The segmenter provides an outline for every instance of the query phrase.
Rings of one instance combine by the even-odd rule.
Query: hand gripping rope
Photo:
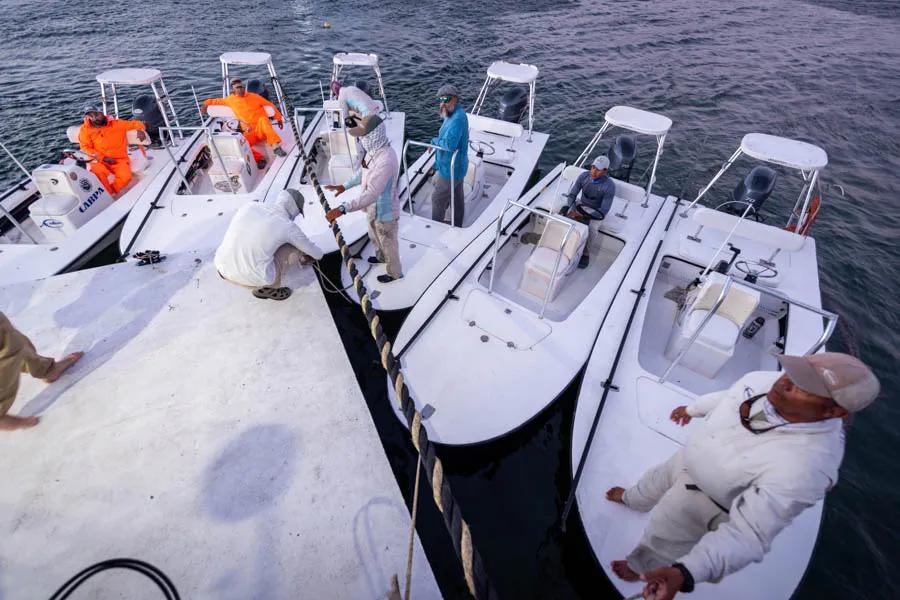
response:
[[[461,561],[468,590],[475,598],[489,600],[498,597],[488,579],[480,555],[473,546],[469,526],[463,517],[459,504],[452,494],[449,482],[443,476],[443,467],[422,423],[422,415],[415,407],[405,383],[399,361],[391,351],[391,343],[383,332],[378,315],[373,307],[367,290],[336,220],[330,226],[339,248],[339,252],[352,280],[352,284],[360,299],[360,305],[380,354],[381,362],[393,385],[425,473],[426,478],[431,486],[434,500],[441,513],[452,540],[454,549]],[[323,209],[327,212],[331,208],[315,173],[312,163],[308,159],[295,120],[290,118],[292,129],[305,170]],[[289,110],[294,110],[285,93],[285,101]],[[281,82],[273,81],[277,86]]]

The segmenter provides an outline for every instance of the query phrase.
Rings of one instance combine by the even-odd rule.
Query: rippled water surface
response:
[[[847,0],[724,2],[697,0],[594,2],[333,2],[221,1],[214,4],[177,1],[97,4],[76,0],[33,3],[4,0],[0,5],[4,33],[0,41],[0,138],[28,167],[54,159],[65,145],[64,127],[77,122],[81,105],[98,97],[94,74],[113,67],[148,66],[162,69],[186,125],[197,120],[189,85],[208,96],[218,90],[218,53],[229,50],[271,51],[286,87],[296,104],[317,102],[319,79],[327,79],[331,54],[345,49],[380,53],[391,107],[406,112],[409,136],[428,140],[438,125],[433,98],[437,86],[449,80],[462,89],[464,103],[473,102],[487,65],[497,58],[539,65],[536,129],[552,134],[540,167],[576,158],[611,105],[627,104],[664,113],[674,120],[656,185],[660,192],[694,194],[732,152],[745,132],[760,131],[816,142],[829,152],[826,205],[815,227],[825,307],[840,312],[843,325],[830,347],[855,350],[879,372],[885,390],[880,402],[855,420],[838,487],[829,495],[819,543],[797,598],[900,598],[896,561],[900,555],[900,490],[897,343],[898,270],[900,135],[900,9],[897,3]],[[614,597],[614,592],[593,560],[580,531],[559,535],[554,524],[570,482],[567,435],[571,422],[575,395],[570,391],[552,408],[506,442],[477,451],[446,451],[445,463],[494,583],[504,597]],[[335,302],[335,315],[348,321],[342,332],[402,485],[407,485],[414,468],[408,444],[383,405],[384,385],[354,311]],[[458,575],[439,524],[423,499],[422,535],[447,595],[459,594]],[[770,204],[773,213],[786,216],[798,182],[784,176]],[[0,178],[8,183],[20,177],[4,156]],[[718,188],[723,196],[746,165]],[[640,156],[645,166],[651,150],[646,142]]]

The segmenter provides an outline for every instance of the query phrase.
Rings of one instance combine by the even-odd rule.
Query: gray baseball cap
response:
[[[600,170],[608,169],[610,164],[608,157],[602,155],[595,158],[592,164],[592,166]]]
[[[454,85],[450,84],[443,84],[439,89],[436,97],[441,98],[439,97],[448,96],[459,97],[458,89]]]
[[[279,195],[284,202],[290,213],[295,216],[290,208],[291,202],[299,215],[304,215],[304,209],[305,199],[302,194],[302,193],[295,189],[291,188],[285,188]]]
[[[92,104],[86,104],[83,108],[82,112],[85,116],[90,113],[103,113],[102,109],[96,105]]]
[[[865,408],[875,400],[880,391],[880,383],[869,367],[856,358],[848,354],[827,352],[808,356],[776,356],[785,372],[794,384],[807,392],[829,398],[849,412],[856,412]]]
[[[348,129],[349,134],[354,137],[361,137],[367,135],[379,126],[383,122],[380,116],[376,114],[361,118],[360,124],[355,127]]]

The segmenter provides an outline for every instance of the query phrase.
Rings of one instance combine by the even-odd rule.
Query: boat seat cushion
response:
[[[730,354],[737,340],[741,328],[731,320],[718,314],[714,314],[698,336],[697,340],[700,344],[697,349],[705,345],[713,347]],[[693,310],[689,316],[684,332],[690,336],[698,328],[707,314],[709,310]]]
[[[74,195],[66,194],[47,194],[39,198],[29,206],[29,212],[33,215],[58,217],[66,215],[76,207],[79,203],[80,199]]]
[[[483,192],[485,175],[484,170],[483,160],[477,157],[470,157],[469,164],[466,176],[464,180],[464,195],[467,206],[480,198]]]

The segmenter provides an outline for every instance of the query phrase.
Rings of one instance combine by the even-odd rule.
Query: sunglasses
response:
[[[758,435],[781,427],[787,424],[772,425],[768,427],[758,428],[754,428],[752,425],[752,420],[749,413],[752,405],[755,401],[766,395],[767,394],[760,394],[747,399],[739,406],[739,416],[741,425],[749,432],[755,435]]]
[[[448,103],[452,100],[453,96],[443,96],[438,98],[439,103],[443,104],[447,104]]]

